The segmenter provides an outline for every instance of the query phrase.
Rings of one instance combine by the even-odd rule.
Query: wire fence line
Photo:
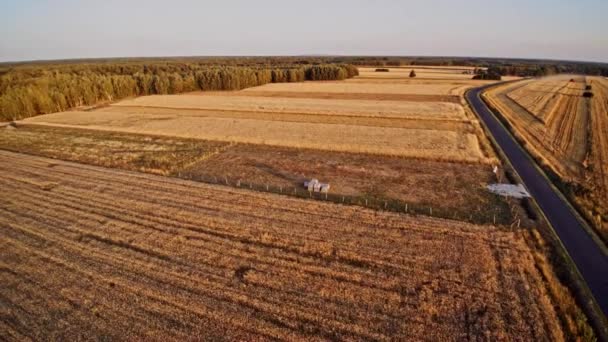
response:
[[[183,172],[179,172],[173,175],[179,178],[194,181],[211,184],[217,184],[237,188],[249,189],[254,191],[281,194],[298,198],[320,200],[339,204],[359,206],[372,209],[411,214],[458,220],[478,224],[489,224],[519,226],[518,217],[514,208],[516,204],[511,201],[498,202],[492,207],[484,206],[473,210],[461,211],[454,209],[435,207],[418,203],[410,203],[399,199],[383,198],[368,196],[353,196],[329,192],[325,193],[309,191],[302,186],[285,186],[268,183],[261,184],[222,176],[213,176]]]

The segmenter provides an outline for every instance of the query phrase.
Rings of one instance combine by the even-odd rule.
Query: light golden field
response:
[[[518,130],[530,143],[532,148],[539,150],[539,154],[543,156],[556,170],[562,177],[573,180],[582,177],[583,163],[586,153],[587,132],[586,128],[589,117],[586,101],[582,96],[586,83],[584,78],[577,77],[575,82],[569,82],[571,76],[557,76],[544,79],[519,82],[495,89],[487,93],[487,98],[501,110]]]
[[[497,161],[480,128],[477,120],[462,104],[463,90],[488,82],[440,80],[368,80],[356,79],[338,82],[314,82],[271,84],[233,92],[211,92],[149,96],[125,100],[90,112],[68,112],[45,115],[24,120],[29,123],[46,124],[164,135],[193,138],[347,152],[379,154],[447,161],[472,162],[485,164]]]
[[[579,185],[581,189],[577,191],[574,200],[583,206],[589,220],[597,226],[604,238],[608,240],[608,206],[608,118],[608,82],[601,78],[564,75],[552,77],[518,82],[507,86],[495,88],[487,93],[486,97],[507,119],[519,137],[527,143],[526,147],[538,158],[542,159],[563,181]],[[590,85],[595,96],[590,100],[582,96],[586,87]]]
[[[285,113],[339,115],[377,117],[387,117],[417,119],[453,119],[460,120],[465,119],[464,110],[459,104],[438,102],[379,101],[326,99],[238,96],[238,92],[233,92],[231,96],[205,95],[158,95],[148,96],[122,101],[113,106],[118,107],[154,107],[184,109],[199,109],[225,111],[246,111],[272,113]],[[309,88],[323,90],[323,83],[319,84],[311,84]],[[254,87],[249,89],[258,89],[261,87]]]
[[[472,71],[473,73],[474,68],[464,67],[446,67],[412,66],[406,67],[387,67],[390,72],[376,72],[375,70],[382,67],[371,67],[359,68],[360,77],[365,78],[397,78],[409,78],[410,71],[414,70],[416,74],[416,79],[427,79],[450,80],[470,80],[473,76]]]
[[[325,124],[210,117],[193,117],[182,115],[171,117],[164,115],[138,114],[127,114],[120,112],[103,112],[102,116],[87,112],[78,112],[74,111],[41,116],[25,120],[30,123],[43,122],[47,124],[58,124],[62,126],[84,126],[92,129],[152,134],[200,139],[272,145],[337,151],[370,153],[433,159],[438,160],[452,160],[476,162],[485,160],[476,135],[471,133],[422,129],[408,129],[384,127],[376,127],[336,124],[329,125]]]
[[[0,229],[2,237],[0,256],[2,290],[0,330],[4,338],[18,340],[76,340],[94,337],[113,340],[371,340],[565,340],[558,318],[560,307],[551,300],[537,255],[527,244],[527,232],[451,221],[409,216],[208,185],[150,175],[105,169],[0,151]]]
[[[272,83],[257,87],[249,88],[242,92],[279,91],[302,92],[348,93],[359,93],[364,94],[368,93],[377,94],[402,94],[425,95],[457,95],[457,89],[461,86],[457,83],[453,85],[449,82],[424,83],[420,82],[414,83],[393,83],[388,80],[386,82],[378,83],[366,83],[344,82],[332,81],[334,82],[313,82],[291,83]],[[386,73],[374,73],[377,74],[388,74]]]

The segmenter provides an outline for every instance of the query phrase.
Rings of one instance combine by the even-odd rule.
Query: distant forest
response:
[[[36,115],[61,111],[76,107],[93,105],[134,96],[157,94],[172,94],[200,90],[236,90],[276,82],[298,82],[306,80],[340,80],[352,77],[358,74],[357,68],[351,65],[303,61],[293,61],[269,58],[189,59],[122,59],[100,60],[62,61],[28,63],[0,64],[0,121],[15,120]]]
[[[608,77],[608,63],[567,61],[526,59],[479,58],[473,57],[335,57],[333,62],[345,63],[356,65],[381,66],[423,65],[444,66],[475,66],[489,68],[489,73],[498,73],[503,76],[539,77],[567,73],[600,76]]]
[[[307,80],[340,80],[358,75],[357,65],[386,67],[408,65],[459,66],[475,66],[488,68],[486,72],[475,77],[486,79],[499,79],[501,75],[513,75],[525,77],[536,77],[562,73],[570,73],[608,76],[608,64],[545,60],[447,57],[306,56],[300,57],[194,57],[93,59],[0,63],[0,121],[14,120],[36,115],[61,111],[76,107],[93,105],[135,96],[154,94],[172,94],[200,90],[236,90],[276,82],[297,82]]]

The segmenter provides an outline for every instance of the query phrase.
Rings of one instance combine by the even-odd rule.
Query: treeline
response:
[[[502,76],[511,75],[525,77],[537,77],[563,73],[568,73],[590,75],[599,75],[608,77],[608,63],[548,60],[526,59],[489,58],[469,57],[399,57],[395,56],[389,57],[370,56],[364,57],[335,57],[334,62],[346,63],[356,65],[376,66],[380,67],[385,66],[425,65],[436,66],[473,66],[487,68],[494,67]]]
[[[120,63],[93,63],[22,65],[9,68],[0,69],[0,120],[15,120],[36,115],[62,111],[76,107],[93,105],[104,102],[135,96],[157,94],[174,94],[191,91],[236,90],[276,82],[300,82],[306,80],[340,80],[352,77],[358,74],[357,69],[352,65],[334,64],[304,65],[300,64],[276,65],[251,65],[247,66],[227,65],[209,65],[202,63],[192,63],[165,61],[151,63],[129,62]]]
[[[486,69],[477,68],[474,70],[474,74],[473,79],[476,80],[498,80],[498,81],[502,80],[502,76],[499,69],[497,67],[493,66]]]

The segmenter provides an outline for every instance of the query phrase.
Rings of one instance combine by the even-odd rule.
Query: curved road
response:
[[[485,124],[504,153],[522,180],[525,186],[536,201],[559,237],[591,291],[595,299],[605,316],[608,316],[608,257],[596,243],[585,229],[572,209],[564,199],[560,197],[549,181],[537,167],[532,159],[497,118],[479,96],[488,86],[470,90],[466,95],[467,101]]]

